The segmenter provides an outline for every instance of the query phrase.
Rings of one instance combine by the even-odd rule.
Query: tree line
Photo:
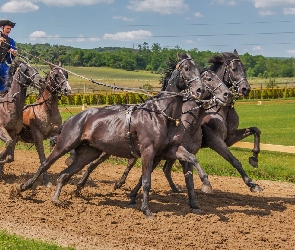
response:
[[[161,47],[159,43],[155,43],[150,46],[145,42],[134,48],[109,47],[88,49],[75,48],[70,46],[43,44],[24,44],[18,43],[17,46],[20,54],[28,57],[34,63],[44,63],[40,58],[46,61],[56,64],[60,61],[65,65],[72,66],[97,67],[106,67],[117,68],[131,71],[140,70],[150,71],[156,73],[163,73],[167,66],[167,61],[176,57],[177,52],[181,53],[188,52],[200,67],[209,67],[208,59],[219,53],[208,51],[199,51],[197,48],[186,51],[178,47],[172,48]],[[282,58],[266,57],[259,55],[254,56],[247,53],[239,55],[247,70],[247,77],[271,78],[282,77],[295,77],[295,72],[294,57]],[[223,51],[227,53],[232,51]]]

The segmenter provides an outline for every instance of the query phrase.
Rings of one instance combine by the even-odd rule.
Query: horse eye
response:
[[[184,71],[189,71],[189,68],[187,67],[183,68],[186,70]]]
[[[210,77],[209,76],[207,80],[209,81],[212,81],[212,78]]]
[[[237,71],[237,68],[232,68],[232,71],[235,71],[233,72]]]

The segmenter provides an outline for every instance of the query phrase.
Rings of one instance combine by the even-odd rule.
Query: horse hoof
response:
[[[258,185],[254,185],[256,186],[250,188],[250,191],[253,192],[254,192],[258,193],[263,191],[263,188]]]
[[[68,166],[69,166],[73,163],[73,159],[70,157],[69,157],[65,160],[65,164]]]
[[[80,189],[76,189],[74,192],[74,195],[77,197],[81,197],[82,195],[81,190]]]
[[[116,182],[114,185],[114,190],[118,189],[122,187],[122,185]]]
[[[209,183],[209,185],[207,184],[203,184],[202,186],[202,190],[201,188],[202,192],[207,193],[212,193],[213,191],[212,192],[212,187]]]
[[[130,202],[128,204],[128,208],[133,208],[134,207],[136,203]]]
[[[249,163],[252,167],[257,168],[258,168],[258,161],[257,157],[251,156],[253,157],[249,157]]]
[[[24,184],[20,184],[19,188],[20,192],[22,192],[26,190],[26,188]]]
[[[154,219],[154,217],[152,213],[148,210],[149,211],[143,211],[143,212],[146,216],[146,218],[150,220]]]
[[[193,214],[198,214],[202,212],[203,211],[199,208],[193,208],[192,211]]]
[[[48,182],[43,185],[47,187],[47,188],[51,188],[53,186],[51,182]]]

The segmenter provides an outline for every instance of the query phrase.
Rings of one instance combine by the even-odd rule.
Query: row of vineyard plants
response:
[[[60,96],[59,103],[61,105],[81,105],[85,104],[90,105],[102,105],[125,104],[136,104],[141,103],[149,97],[143,94],[131,93],[122,93],[104,92],[106,91],[98,93],[83,93],[73,94],[68,97],[64,96]],[[295,88],[270,88],[268,89],[251,89],[249,96],[245,99],[255,100],[256,99],[282,99],[295,98]],[[31,104],[36,102],[36,95],[29,95],[26,100],[26,104]]]

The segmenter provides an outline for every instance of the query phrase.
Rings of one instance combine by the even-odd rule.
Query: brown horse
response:
[[[59,94],[69,95],[71,92],[71,88],[68,82],[68,72],[62,68],[61,62],[58,66],[50,65],[51,71],[47,74],[44,87],[40,91],[36,103],[25,106],[23,113],[23,128],[18,135],[20,140],[29,143],[34,143],[38,153],[41,164],[46,159],[44,149],[43,141],[58,134],[58,130],[62,123],[62,119],[58,107],[58,102]],[[44,185],[49,186],[51,185],[46,171],[43,176]]]
[[[0,170],[2,175],[4,174],[3,169],[5,163],[12,162],[14,159],[14,152],[15,146],[17,139],[17,135],[21,130],[23,126],[22,117],[23,109],[26,97],[26,93],[27,87],[32,86],[37,88],[41,88],[44,84],[44,79],[39,75],[38,71],[27,63],[25,63],[20,60],[15,60],[11,65],[9,69],[8,76],[8,81],[11,81],[11,87],[9,91],[5,96],[0,98],[0,139],[6,143],[6,147],[0,154]]]
[[[180,159],[184,161],[188,161],[195,165],[197,164],[197,159],[184,148],[180,145],[184,132],[184,127],[180,122],[180,118],[182,113],[183,95],[187,95],[189,99],[201,99],[204,92],[204,86],[201,80],[199,71],[193,59],[189,55],[185,54],[183,55],[178,55],[179,62],[173,72],[166,89],[154,97],[137,106],[132,106],[126,110],[122,105],[121,111],[116,108],[94,108],[83,111],[67,120],[63,127],[52,152],[39,168],[32,178],[20,186],[20,190],[23,191],[31,187],[37,179],[44,171],[48,170],[53,163],[63,155],[74,149],[76,153],[75,161],[66,169],[62,171],[57,181],[57,185],[55,193],[52,199],[53,202],[59,203],[59,196],[62,188],[72,176],[79,171],[86,165],[96,159],[102,152],[124,158],[142,157],[142,173],[143,199],[141,211],[148,217],[152,216],[149,206],[149,193],[151,186],[151,173],[154,165],[164,156],[170,158]],[[193,209],[200,210],[194,199],[190,204]],[[188,169],[185,174],[192,177]]]

